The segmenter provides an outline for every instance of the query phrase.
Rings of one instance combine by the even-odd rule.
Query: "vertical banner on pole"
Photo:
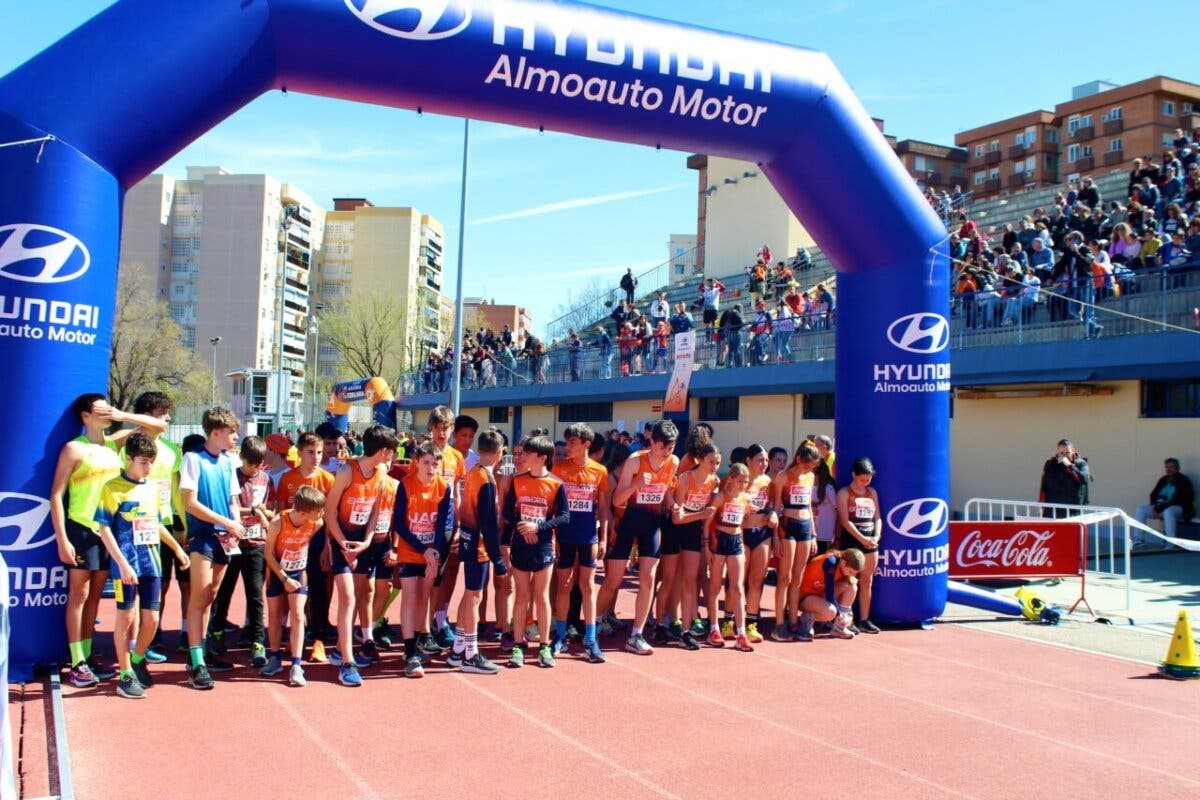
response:
[[[695,331],[686,331],[675,335],[674,343],[675,353],[674,367],[663,405],[663,412],[683,412],[687,410],[688,394],[693,367],[695,347]]]
[[[12,734],[8,709],[10,704],[6,701],[0,714],[0,798],[16,797]],[[9,590],[8,571],[4,559],[0,555],[0,688],[7,699],[8,691],[9,614],[8,610]]]

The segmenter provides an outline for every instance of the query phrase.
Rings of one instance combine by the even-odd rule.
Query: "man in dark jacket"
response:
[[[1039,494],[1040,502],[1074,506],[1088,505],[1089,500],[1090,469],[1087,460],[1079,455],[1070,441],[1063,439],[1058,442],[1056,455],[1044,463]],[[1042,516],[1060,518],[1072,515],[1072,510],[1067,508],[1045,509]]]
[[[1187,476],[1180,472],[1180,461],[1175,458],[1167,458],[1164,463],[1164,474],[1155,485],[1149,495],[1150,502],[1138,505],[1135,510],[1135,518],[1144,525],[1149,518],[1162,519],[1164,535],[1175,538],[1178,522],[1190,520],[1195,514],[1193,485]],[[1130,537],[1133,546],[1138,549],[1146,544],[1141,531],[1134,531]]]
[[[620,288],[624,291],[627,303],[631,304],[634,302],[637,280],[632,274],[631,268],[627,268],[625,275],[623,275],[620,281]]]

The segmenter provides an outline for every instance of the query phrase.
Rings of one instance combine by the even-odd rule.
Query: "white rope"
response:
[[[23,146],[33,144],[39,144],[38,151],[34,161],[39,164],[47,142],[57,141],[56,137],[52,134],[37,138],[0,143],[0,149],[10,147]]]

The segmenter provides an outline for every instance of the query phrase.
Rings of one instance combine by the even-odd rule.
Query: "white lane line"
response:
[[[609,758],[576,738],[531,714],[500,696],[459,674],[453,676],[464,685],[545,731],[556,738],[604,764],[604,766],[618,771],[659,796],[673,800],[683,799],[664,787],[621,765],[618,759]]]
[[[1033,638],[1010,632],[966,625],[961,623],[948,623],[953,629],[991,635],[997,635],[1045,646],[1069,650],[1090,655],[1112,659],[1140,665],[1156,667],[1157,663],[1136,658],[1093,650],[1069,644]]]
[[[1156,714],[1195,725],[1200,723],[1196,718],[1140,704],[1032,678],[1018,673],[1014,673],[944,656],[939,656],[885,642],[876,641],[871,644],[914,655],[946,662],[958,666],[1020,681],[1026,683],[1069,693]]]
[[[610,660],[609,663],[632,672],[730,712],[769,726],[805,740],[820,747],[832,750],[844,756],[859,759],[877,768],[956,797],[978,800],[977,797],[937,782],[864,754],[860,751],[839,746],[825,739],[818,738],[799,729],[756,714],[707,694],[695,690],[689,687],[633,667],[623,661]]]
[[[1157,774],[1187,784],[1200,786],[1200,780],[1158,769],[1141,762],[1131,760],[1068,741],[1059,739],[1005,723],[985,716],[962,710],[921,698],[890,690],[883,687],[810,667],[797,662],[763,653],[763,657],[788,665],[794,668],[850,684],[865,690],[893,697],[908,702],[926,706],[946,713],[981,722],[1010,732],[1081,752],[1103,759],[1111,760],[1129,767]]]
[[[339,752],[333,747],[328,742],[317,730],[313,728],[277,688],[269,687],[268,691],[285,712],[290,716],[297,726],[355,786],[361,796],[367,800],[382,800],[381,796],[364,779],[351,769]]]

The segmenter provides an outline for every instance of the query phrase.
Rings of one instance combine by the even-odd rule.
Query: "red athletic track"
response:
[[[530,666],[492,676],[468,676],[434,665],[423,680],[405,680],[395,650],[365,672],[366,684],[355,691],[335,684],[332,666],[306,664],[309,686],[296,690],[244,667],[217,678],[216,690],[203,693],[186,688],[182,664],[151,665],[158,682],[144,701],[121,700],[110,685],[91,690],[66,689],[66,708],[77,797],[93,800],[134,796],[220,798],[273,794],[298,798],[458,797],[472,791],[584,798],[785,796],[877,798],[1200,797],[1195,731],[1200,724],[1200,684],[1150,679],[1150,666],[946,624],[931,631],[890,632],[849,642],[763,643],[753,654],[707,648],[695,653],[670,648],[642,658],[618,650],[623,638],[603,640],[611,660],[602,666],[565,656],[553,671]]]

